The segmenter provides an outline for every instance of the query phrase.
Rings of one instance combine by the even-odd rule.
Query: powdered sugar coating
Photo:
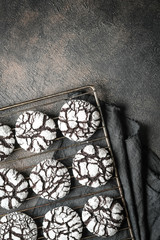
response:
[[[106,237],[109,236],[113,236],[118,230],[124,218],[123,213],[123,209],[121,205],[116,201],[109,197],[99,196],[95,196],[91,198],[90,198],[84,206],[82,213],[82,220],[90,232],[98,236]]]
[[[28,193],[28,183],[23,176],[23,175],[14,169],[2,168],[4,169],[0,169],[0,206],[3,208],[8,209],[6,210],[18,208],[27,197]]]
[[[67,194],[69,193],[71,184],[70,175],[67,168],[60,162],[56,160],[52,159],[47,159],[38,164],[37,166],[33,168],[30,174],[30,178],[29,181],[30,185],[35,193],[40,195],[42,198],[50,200],[55,200],[63,197]]]
[[[62,106],[59,116],[58,124],[59,128],[62,132],[63,135],[73,141],[79,142],[84,141],[91,137],[95,132],[100,123],[100,115],[95,106],[83,100],[70,100]]]
[[[43,231],[44,237],[48,240],[77,240],[81,239],[82,233],[82,223],[80,218],[76,212],[70,208],[66,206],[60,206],[62,207],[55,208],[52,210],[47,212],[45,215],[43,222]]]
[[[37,238],[37,227],[34,221],[31,217],[26,214],[18,212],[14,212],[3,216],[0,220],[0,239],[7,240],[36,240]]]
[[[15,145],[15,140],[14,135],[10,127],[1,123],[0,124],[0,161],[4,160],[5,159],[13,152]]]
[[[56,137],[56,128],[54,120],[48,117],[47,115],[37,111],[27,111],[23,113],[22,113],[17,120],[15,128],[16,137],[17,141],[21,147],[25,150],[32,152],[38,153],[43,151],[47,149],[53,142],[53,141]]]
[[[113,171],[113,161],[111,157],[110,153],[108,149],[102,148],[100,146],[88,145],[82,149],[78,151],[73,160],[72,169],[74,177],[78,180],[80,184],[85,185],[96,188],[107,183],[108,180],[112,177]]]

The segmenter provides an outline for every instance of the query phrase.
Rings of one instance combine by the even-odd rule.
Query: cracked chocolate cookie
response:
[[[17,120],[15,127],[15,132],[17,141],[20,146],[25,150],[32,152],[38,153],[43,151],[47,149],[53,142],[53,141],[56,137],[56,129],[55,122],[45,114],[42,113],[37,111],[27,111],[22,114],[21,114]]]
[[[118,230],[124,218],[123,213],[123,209],[121,205],[116,201],[109,197],[99,196],[95,196],[91,198],[90,198],[84,206],[82,213],[82,220],[90,232],[98,236],[105,237],[115,235]]]
[[[53,210],[49,211],[45,214],[43,222],[43,227],[42,225],[44,237],[48,240],[58,240],[62,239],[69,240],[77,240],[81,239],[83,229],[81,220],[79,216],[75,211],[70,208],[66,206],[63,206],[55,208]]]
[[[10,213],[4,216],[0,219],[0,239],[7,240],[36,240],[37,238],[37,227],[34,221],[31,217],[26,214],[18,212],[12,212],[14,213]]]
[[[5,159],[13,152],[15,144],[15,140],[14,135],[10,127],[1,123],[0,124],[0,161],[4,160]]]
[[[8,209],[6,210],[18,208],[26,198],[28,194],[28,183],[23,176],[23,175],[14,169],[2,168],[4,169],[0,169],[0,206],[3,208]]]
[[[84,141],[91,137],[95,132],[100,123],[100,115],[95,106],[83,100],[70,100],[62,106],[59,116],[58,125],[63,135],[73,141],[79,142]]]
[[[71,184],[70,175],[67,168],[60,162],[56,160],[52,159],[48,159],[43,161],[34,167],[31,172],[29,181],[30,185],[35,193],[40,195],[42,198],[50,200],[55,200],[63,197],[67,194],[69,193]]]
[[[109,150],[98,146],[91,145],[87,145],[82,149],[78,151],[73,160],[72,167],[73,174],[75,178],[79,181],[80,184],[85,185],[96,188],[107,183],[108,180],[112,177],[113,171],[113,161],[110,154]]]

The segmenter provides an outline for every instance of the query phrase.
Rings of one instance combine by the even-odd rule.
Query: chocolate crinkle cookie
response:
[[[47,149],[53,142],[56,137],[56,128],[54,120],[48,117],[47,115],[37,111],[27,111],[22,114],[21,114],[17,120],[15,127],[15,132],[17,141],[20,146],[21,147],[25,150],[32,152],[38,153],[43,151]]]
[[[59,116],[58,124],[59,128],[64,136],[73,141],[79,142],[84,141],[91,137],[94,134],[98,127],[100,123],[100,115],[96,107],[91,104],[90,103],[83,100],[70,100],[62,106]]]
[[[97,236],[105,237],[115,235],[118,230],[124,218],[122,205],[116,201],[109,197],[99,196],[95,196],[91,198],[90,198],[84,206],[82,213],[82,220],[86,226],[89,231]]]
[[[0,161],[4,160],[5,159],[13,152],[15,145],[15,140],[14,135],[10,127],[1,123],[0,124]]]
[[[43,227],[42,225],[44,237],[48,240],[77,240],[81,239],[83,229],[81,220],[79,216],[75,211],[70,208],[66,206],[63,206],[55,208],[53,210],[49,211],[45,214],[43,222]]]
[[[113,171],[113,160],[110,153],[108,149],[102,148],[100,146],[88,145],[82,149],[77,152],[73,160],[72,167],[73,174],[75,178],[79,181],[80,184],[96,188],[97,187],[101,186],[107,183],[108,180],[112,177]]]
[[[3,208],[8,209],[6,210],[18,208],[27,197],[28,193],[28,183],[23,176],[23,175],[14,169],[2,168],[4,169],[0,169],[0,206]]]
[[[55,200],[63,197],[67,194],[69,193],[71,184],[70,175],[67,168],[60,162],[56,160],[52,159],[48,159],[41,162],[32,169],[29,180],[30,185],[35,193],[40,195],[42,198],[50,200]]]
[[[26,214],[18,212],[13,212],[3,216],[0,220],[0,239],[5,240],[36,240],[37,238],[37,227],[34,221],[31,217]]]

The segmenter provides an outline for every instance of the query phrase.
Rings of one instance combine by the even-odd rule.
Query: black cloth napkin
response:
[[[142,146],[139,131],[140,133],[140,125],[135,121],[125,117],[122,113],[120,108],[114,106],[110,106],[104,103],[101,103],[104,117],[105,121],[109,134],[112,146],[113,151],[118,169],[119,174],[121,182],[123,186],[124,195],[126,200],[129,213],[134,233],[135,239],[138,240],[160,240],[160,160],[151,150],[147,149]]]

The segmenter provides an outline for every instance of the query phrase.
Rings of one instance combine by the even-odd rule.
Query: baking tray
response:
[[[11,126],[14,132],[14,126],[17,118],[23,111],[30,110],[37,110],[45,113],[55,120],[57,126],[58,114],[63,104],[70,99],[84,99],[94,104],[99,110],[101,117],[101,124],[95,134],[87,141],[78,143],[70,141],[62,136],[61,132],[57,129],[58,134],[53,145],[51,146],[45,151],[41,153],[35,154],[25,151],[17,145],[13,153],[4,161],[0,162],[0,168],[8,167],[17,169],[19,171],[28,179],[30,171],[36,164],[45,159],[53,157],[62,162],[66,165],[71,175],[72,182],[70,194],[61,199],[54,201],[45,200],[34,194],[30,188],[28,197],[24,203],[19,208],[14,210],[15,211],[19,211],[24,212],[31,216],[35,221],[38,227],[38,240],[44,239],[42,232],[42,222],[44,214],[49,210],[60,205],[66,205],[77,211],[80,216],[83,207],[87,199],[95,195],[99,195],[110,196],[120,201],[124,208],[125,219],[124,220],[121,227],[116,235],[112,237],[107,237],[108,240],[116,239],[119,240],[134,240],[133,233],[126,204],[123,193],[123,190],[120,181],[107,131],[104,120],[99,100],[94,86],[85,86],[83,87],[77,88],[57,93],[23,102],[0,108],[0,122]],[[95,189],[80,185],[73,177],[72,171],[71,169],[72,159],[76,152],[88,143],[97,144],[110,150],[114,163],[114,176],[106,185]],[[91,233],[84,227],[82,240],[89,239],[93,240],[95,239],[100,240],[105,238],[97,237]],[[12,212],[13,210],[7,211],[1,208],[0,209],[0,217],[10,212]]]

